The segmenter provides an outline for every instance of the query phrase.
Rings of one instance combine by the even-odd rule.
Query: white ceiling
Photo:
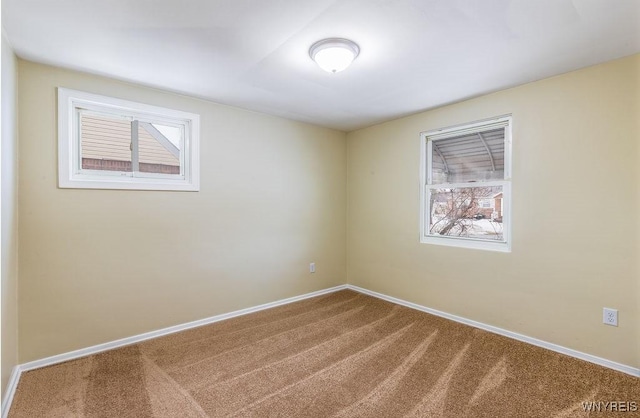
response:
[[[100,74],[244,108],[348,131],[438,106],[640,52],[640,0],[184,0],[2,0],[2,22],[7,38],[20,58]],[[358,43],[362,51],[351,67],[339,74],[329,74],[319,69],[307,54],[311,43],[326,37],[346,37]]]

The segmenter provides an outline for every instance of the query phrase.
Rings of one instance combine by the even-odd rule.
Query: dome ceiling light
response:
[[[360,51],[359,46],[351,40],[339,38],[327,38],[314,43],[309,50],[310,57],[324,70],[331,73],[337,73],[347,68],[358,55]]]

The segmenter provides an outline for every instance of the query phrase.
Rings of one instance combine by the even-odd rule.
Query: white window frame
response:
[[[184,191],[199,191],[199,144],[200,128],[199,115],[192,113],[134,102],[60,87],[58,89],[58,184],[60,188],[151,190]],[[139,121],[184,127],[184,150],[181,154],[181,175],[173,175],[156,173],[107,171],[82,169],[81,161],[80,132],[78,109],[91,112],[99,112]]]
[[[429,244],[504,252],[511,252],[512,233],[511,210],[511,186],[512,180],[511,176],[512,132],[512,115],[506,115],[465,124],[420,133],[420,242]],[[442,187],[453,188],[491,186],[502,186],[503,197],[502,202],[503,209],[502,214],[504,229],[503,237],[505,241],[496,241],[473,238],[435,235],[427,233],[430,222],[431,211],[429,205],[431,189],[444,188]],[[498,180],[457,183],[432,184],[431,174],[432,152],[432,141],[468,133],[480,132],[503,125],[505,129],[504,169],[504,179]]]

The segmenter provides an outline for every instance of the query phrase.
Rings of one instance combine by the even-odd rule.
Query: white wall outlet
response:
[[[315,273],[316,271],[315,263],[313,262],[309,264],[309,272],[311,273]]]
[[[618,310],[609,308],[603,308],[603,323],[607,325],[616,326],[618,326]]]

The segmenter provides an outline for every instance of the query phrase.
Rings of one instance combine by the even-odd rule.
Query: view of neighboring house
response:
[[[81,138],[82,168],[86,170],[99,170],[128,172],[135,171],[151,173],[172,174],[180,174],[180,133],[178,128],[160,126],[147,122],[119,119],[93,113],[82,113],[80,122]],[[138,159],[132,158],[136,141],[138,145]],[[133,162],[139,161],[136,171]],[[167,138],[173,133],[176,138]],[[163,134],[160,129],[164,130],[167,135]]]
[[[503,193],[499,192],[489,198],[482,198],[478,199],[477,204],[477,209],[473,215],[479,214],[482,218],[486,218],[498,222],[502,222],[503,204]]]

